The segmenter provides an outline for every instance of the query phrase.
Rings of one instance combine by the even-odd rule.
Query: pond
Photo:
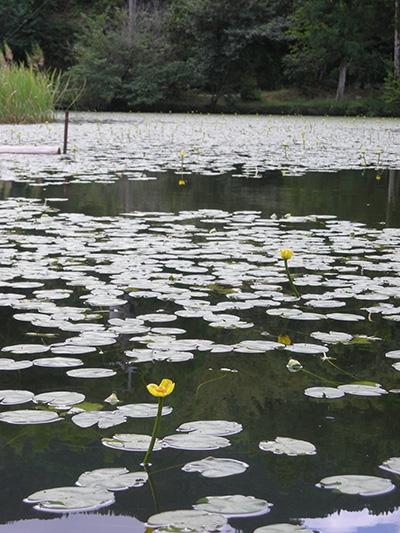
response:
[[[400,335],[400,164],[399,120],[181,115],[74,114],[70,128],[70,152],[65,156],[0,156],[0,312],[2,317],[0,372],[0,444],[3,506],[0,512],[0,533],[96,531],[203,531],[361,533],[394,533],[400,531],[399,479]],[[0,126],[1,144],[61,144],[62,120],[50,125]],[[165,378],[173,379],[176,389],[166,398],[158,442],[148,476],[141,465],[155,418],[157,400],[148,394],[145,385]],[[279,250],[289,247],[295,253],[288,263],[301,298],[292,295]]]

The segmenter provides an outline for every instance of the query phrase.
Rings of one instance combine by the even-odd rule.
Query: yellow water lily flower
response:
[[[147,385],[147,389],[150,394],[156,397],[165,397],[169,395],[173,392],[175,385],[176,384],[169,379],[164,378],[159,385],[152,383]]]
[[[294,255],[292,250],[290,249],[282,249],[280,252],[281,258],[285,260],[285,261],[290,260],[293,256]]]
[[[281,335],[277,337],[277,342],[284,344],[286,346],[288,346],[292,344],[292,342],[291,338],[287,335]]]

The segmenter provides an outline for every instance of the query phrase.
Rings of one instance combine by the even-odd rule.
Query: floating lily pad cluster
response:
[[[364,335],[362,331],[356,335],[329,329],[333,323],[353,323],[363,326],[371,316],[378,315],[389,321],[396,321],[400,314],[400,309],[396,302],[400,295],[399,279],[397,275],[399,232],[392,229],[379,231],[366,228],[363,224],[337,220],[332,216],[285,217],[280,219],[262,218],[259,213],[250,211],[229,213],[221,210],[184,211],[177,214],[134,213],[103,219],[80,214],[46,213],[47,207],[33,200],[13,199],[1,203],[0,217],[8,221],[2,235],[7,246],[8,267],[2,267],[1,278],[4,289],[0,299],[0,306],[12,307],[16,320],[29,323],[43,334],[58,331],[68,337],[62,342],[21,344],[3,347],[2,351],[13,356],[0,359],[0,370],[25,370],[32,366],[64,369],[70,378],[107,378],[115,375],[115,369],[94,365],[92,356],[117,343],[120,337],[129,337],[128,348],[124,350],[127,364],[166,362],[187,362],[201,352],[216,353],[263,354],[277,350],[287,352],[288,356],[328,356],[335,344],[350,345],[354,342],[379,342],[380,338]],[[288,328],[293,321],[309,321],[319,327],[310,334],[309,341],[286,344],[270,339],[250,339],[245,336],[259,325],[241,315],[252,308],[265,312],[265,323],[278,320]],[[209,339],[182,338],[186,330],[173,324],[182,318],[206,322],[212,338],[214,330],[239,330],[244,338],[233,344],[221,344]],[[166,313],[163,309],[126,318],[111,318],[105,323],[99,311],[110,308],[123,309],[144,299],[175,306],[175,311]],[[296,251],[290,265],[296,270],[296,283],[302,291],[301,299],[287,294],[287,279],[277,250],[284,243]],[[67,305],[79,290],[84,292],[79,296],[82,306]],[[46,284],[56,282],[63,288],[47,289]],[[311,226],[307,232],[300,229],[304,223]],[[396,350],[392,350],[387,357],[396,358]]]
[[[77,479],[76,486],[47,489],[36,492],[27,497],[24,501],[27,503],[34,504],[35,509],[46,512],[61,513],[67,513],[81,511],[90,511],[111,505],[115,500],[113,492],[125,490],[132,487],[141,487],[146,483],[148,476],[146,472],[131,472],[125,468],[103,468],[84,473]]]
[[[157,439],[154,450],[158,451],[164,448],[173,448],[183,450],[203,451],[214,450],[230,446],[230,441],[225,437],[239,432],[243,429],[241,425],[235,422],[220,420],[203,420],[183,424],[177,428],[177,434],[167,436],[162,439]],[[146,451],[150,443],[151,437],[147,435],[137,434],[117,434],[110,438],[103,438],[102,442],[105,446],[126,451],[138,451],[142,452]],[[123,407],[119,409],[121,413],[126,412],[128,417],[130,409],[126,405],[127,409]],[[171,411],[167,411],[162,414],[166,414]],[[155,413],[151,415],[155,417]]]
[[[249,117],[228,117],[189,115],[120,115],[110,124],[110,118],[101,116],[93,122],[92,116],[79,114],[77,123],[72,117],[73,139],[80,145],[78,150],[73,144],[68,158],[41,155],[38,159],[2,155],[3,173],[9,180],[26,181],[35,186],[44,187],[63,184],[66,178],[81,183],[112,183],[124,176],[133,181],[156,180],[161,173],[171,169],[180,172],[182,167],[181,149],[185,147],[184,172],[213,177],[230,171],[240,178],[260,178],[264,170],[280,170],[291,175],[302,175],[309,170],[325,170],[330,172],[343,169],[375,168],[379,154],[381,168],[399,168],[398,147],[396,143],[396,123],[386,122],[384,127],[379,119],[324,119],[320,117]],[[63,126],[60,122],[49,125],[36,125],[28,128],[18,125],[0,130],[0,144],[50,144],[63,136]],[[64,198],[50,198],[54,206]],[[132,169],[132,154],[141,154],[136,159]]]
[[[384,342],[367,334],[371,319],[384,320],[390,329],[400,318],[399,230],[373,230],[362,224],[341,221],[332,216],[265,218],[255,211],[228,212],[208,209],[170,213],[133,213],[106,218],[56,212],[39,202],[25,199],[13,199],[0,203],[2,269],[0,304],[14,313],[13,318],[38,333],[40,341],[3,346],[0,369],[5,379],[14,372],[36,372],[43,383],[50,374],[59,373],[73,389],[84,390],[88,379],[103,379],[112,386],[114,377],[126,367],[151,365],[158,362],[187,364],[209,353],[217,360],[225,354],[240,358],[268,360],[269,356],[281,357],[283,369],[288,358],[299,357],[305,368],[308,361],[328,360],[339,346],[345,352],[358,343]],[[131,418],[156,417],[157,404],[133,403],[119,405],[111,410],[84,410],[85,394],[68,390],[50,391],[43,387],[39,392],[9,388],[0,391],[1,421],[13,424],[43,424],[65,420],[81,428],[106,429],[126,423]],[[61,512],[96,509],[114,502],[112,491],[140,484],[143,478],[127,472],[97,471],[80,476],[77,486],[43,490],[26,499],[40,510]],[[227,516],[253,516],[267,513],[272,503],[243,495],[222,495],[203,498],[191,510],[166,513],[149,518],[149,527],[167,528],[184,526],[199,531],[225,526]],[[232,436],[243,430],[240,423],[223,420],[199,420],[181,424],[175,433],[156,440],[155,452],[168,448],[186,451],[208,451],[229,448]],[[305,391],[307,403],[352,396],[382,398],[395,391],[384,384],[358,382],[347,377],[339,385],[320,383],[317,377]],[[323,478],[318,486],[348,494],[379,495],[395,488],[389,479],[353,474]],[[272,435],[267,432],[257,451],[290,457],[271,459],[302,461],[291,456],[315,456],[318,447],[308,441]],[[249,465],[236,459],[212,456],[185,464],[183,472],[196,472],[207,479],[244,474]],[[111,437],[103,437],[102,445],[116,450],[145,453],[151,436],[122,430]],[[295,251],[291,264],[302,297],[296,298],[289,293],[286,275],[278,251],[284,244]],[[307,333],[287,342],[267,332],[271,327],[295,332],[300,323],[307,323]],[[400,367],[398,346],[394,346],[380,357],[394,376]],[[207,338],[189,338],[186,323],[206,326]],[[264,531],[303,531],[296,524],[278,524],[259,528]],[[393,457],[381,466],[389,472],[398,472],[398,458]],[[31,408],[7,410],[9,406],[31,403]],[[141,303],[151,301],[152,311],[141,311]],[[108,356],[111,351],[121,359],[119,367]],[[350,322],[353,333],[336,331]],[[162,415],[170,415],[172,408],[165,405]],[[219,333],[228,333],[221,342]]]

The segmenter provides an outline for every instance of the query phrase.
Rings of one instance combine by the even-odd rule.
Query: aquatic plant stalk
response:
[[[169,379],[165,377],[159,385],[152,383],[147,385],[147,389],[149,393],[153,396],[158,398],[158,409],[157,414],[153,428],[152,436],[149,447],[146,454],[143,462],[144,466],[148,465],[151,458],[152,453],[156,440],[159,431],[159,427],[162,414],[163,405],[163,401],[164,397],[169,396],[173,391],[176,384]]]
[[[344,374],[357,380],[358,378],[358,377],[351,373],[346,371],[334,363],[328,358],[326,358],[326,360],[330,365]]]
[[[153,429],[151,440],[142,465],[146,466],[148,465],[152,455],[153,450],[159,430],[160,422],[162,414],[163,404],[163,397],[159,397],[158,402],[158,409],[156,417],[154,424]]]
[[[288,260],[286,259],[284,259],[285,270],[287,275],[290,286],[294,295],[298,298],[300,298],[300,294],[298,290],[293,281],[293,279],[288,266]]]

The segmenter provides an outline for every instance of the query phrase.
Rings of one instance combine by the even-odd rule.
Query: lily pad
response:
[[[366,496],[374,496],[384,494],[393,490],[395,487],[389,479],[374,476],[360,475],[342,475],[340,476],[332,476],[323,478],[317,486],[321,488],[330,489],[344,494]]]
[[[328,344],[345,343],[350,342],[353,338],[351,334],[346,333],[331,331],[329,333],[316,331],[310,334],[311,337],[320,341]]]
[[[345,395],[344,391],[333,387],[312,387],[305,389],[304,394],[307,396],[317,398],[321,398],[334,399],[343,397]]]
[[[308,343],[296,343],[285,347],[285,350],[296,353],[313,355],[317,354],[326,353],[329,351],[329,348],[320,345]]]
[[[24,390],[0,390],[0,405],[14,405],[26,403],[32,400],[34,396],[32,392]]]
[[[352,314],[348,313],[330,313],[332,314],[327,314],[326,317],[332,320],[350,322],[356,322],[366,320],[364,319],[366,318],[361,315]]]
[[[160,323],[165,322],[171,322],[176,320],[178,318],[174,315],[170,314],[157,313],[153,313],[153,314],[142,315],[135,317],[139,320],[146,322]]]
[[[82,366],[83,362],[79,359],[74,358],[58,357],[52,357],[48,358],[41,358],[33,360],[33,364],[37,366],[52,368],[64,368]]]
[[[400,350],[394,350],[386,353],[385,356],[388,358],[396,359],[400,359]]]
[[[49,346],[45,346],[40,344],[21,344],[19,345],[15,345],[9,346],[2,348],[3,353],[4,352],[15,354],[34,354],[47,352],[50,348]]]
[[[226,518],[220,515],[198,510],[177,510],[175,511],[168,511],[151,516],[147,521],[146,526],[149,528],[167,528],[172,531],[184,531],[190,533],[206,532],[219,531],[225,526],[227,522]]]
[[[80,355],[97,352],[95,347],[87,346],[80,346],[72,344],[66,344],[62,345],[54,345],[50,348],[52,353],[59,355]]]
[[[234,495],[229,495],[225,496],[209,496],[197,501],[193,509],[214,513],[221,514],[227,517],[245,517],[256,516],[268,513],[270,510],[273,504],[265,500],[259,499],[252,496]]]
[[[4,358],[0,358],[0,371],[4,370],[5,371],[9,371],[20,370],[32,367],[33,365],[32,361],[24,360],[20,361],[16,361],[13,359]]]
[[[389,393],[378,384],[373,384],[369,385],[356,383],[352,384],[342,385],[338,386],[338,389],[348,394],[360,396],[380,396]]]
[[[53,392],[49,392],[36,395],[33,399],[34,402],[40,404],[44,404],[57,408],[66,409],[73,405],[81,403],[85,400],[85,395],[80,393],[65,391],[55,391]]]
[[[30,410],[18,410],[14,411],[8,411],[0,414],[0,421],[6,422],[12,424],[19,424],[23,425],[28,424],[41,424],[50,423],[58,421],[63,419],[56,414],[58,413],[48,411]]]
[[[83,473],[77,480],[76,485],[86,487],[98,487],[112,491],[118,491],[125,490],[132,487],[140,487],[144,485],[148,478],[148,474],[145,472],[131,472],[125,468],[103,468]]]
[[[89,378],[87,379],[96,378],[107,378],[116,375],[116,372],[110,369],[100,368],[82,368],[84,369],[79,369],[67,371],[67,375],[71,377],[80,378]]]
[[[34,505],[35,510],[57,513],[66,513],[74,512],[91,511],[111,505],[115,500],[113,493],[98,487],[73,487],[63,487],[43,490],[33,493],[23,501]]]
[[[259,447],[262,451],[271,452],[275,454],[281,455],[282,454],[290,456],[309,455],[316,455],[316,450],[315,446],[311,443],[306,441],[300,440],[284,437],[276,437],[275,441],[262,441],[259,443]]]
[[[225,477],[238,474],[245,472],[249,465],[243,462],[237,460],[225,458],[220,458],[208,457],[201,460],[188,463],[182,468],[183,471],[188,472],[199,472],[203,477],[212,478],[216,478]]]
[[[242,431],[243,427],[242,425],[236,422],[220,420],[202,420],[200,421],[196,421],[185,423],[181,425],[177,428],[177,431],[182,432],[199,432],[211,435],[225,436],[232,435],[238,433]]]
[[[77,414],[72,417],[72,421],[78,426],[84,428],[91,427],[97,425],[100,429],[104,429],[112,427],[123,423],[127,421],[127,418],[117,411],[87,411]]]
[[[136,404],[129,404],[117,407],[118,411],[123,415],[127,417],[136,418],[147,418],[156,417],[158,409],[158,404],[152,403],[140,403]],[[162,416],[168,415],[172,412],[173,408],[169,406],[164,406],[162,410]]]
[[[164,438],[163,443],[165,446],[177,449],[198,451],[205,450],[213,450],[230,446],[229,440],[219,436],[206,434],[198,431],[193,431],[193,432],[186,434],[171,435]]]
[[[103,438],[102,443],[104,446],[120,450],[127,451],[131,451],[146,452],[148,449],[151,440],[151,436],[140,434],[117,434],[110,438]],[[157,439],[154,447],[154,451],[158,451],[162,448],[161,441]]]
[[[380,468],[384,470],[386,470],[397,475],[400,475],[400,457],[393,457],[383,462],[379,467]]]

